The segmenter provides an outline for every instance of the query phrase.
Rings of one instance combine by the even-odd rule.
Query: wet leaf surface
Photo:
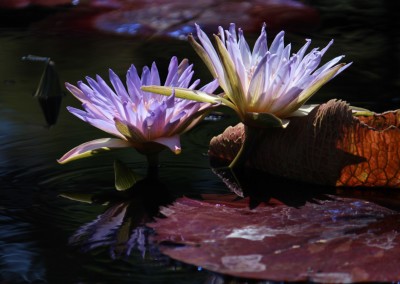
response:
[[[286,205],[273,199],[252,209],[248,208],[249,198],[239,200],[233,195],[218,196],[214,195],[205,200],[200,201],[187,198],[178,199],[174,204],[161,210],[166,217],[149,224],[157,233],[155,240],[160,243],[162,252],[175,259],[221,273],[238,277],[282,281],[308,281],[336,283],[344,283],[364,281],[398,281],[400,277],[398,266],[400,259],[400,217],[398,212],[365,200],[327,195],[325,199],[306,203],[298,208]]]

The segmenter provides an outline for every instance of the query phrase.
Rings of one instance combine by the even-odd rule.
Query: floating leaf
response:
[[[152,1],[89,1],[84,5],[100,6],[104,6],[108,9],[100,9],[93,18],[83,19],[77,17],[70,19],[69,25],[78,23],[81,29],[90,28],[104,32],[130,36],[166,36],[184,39],[192,32],[194,23],[200,23],[210,31],[215,31],[218,25],[225,26],[232,22],[232,18],[239,25],[246,28],[248,32],[258,32],[260,23],[267,19],[269,28],[274,31],[284,29],[290,31],[308,31],[313,30],[320,20],[318,10],[302,2],[285,0],[265,1],[252,0],[248,1],[203,1],[199,2],[158,0]],[[162,24],[153,20],[154,19],[162,19]],[[86,23],[84,27],[81,22]],[[115,9],[110,11],[110,7]]]
[[[235,196],[219,198],[214,195],[210,201],[199,201],[186,198],[178,199],[173,205],[160,210],[167,218],[148,224],[157,231],[155,238],[160,244],[162,252],[175,259],[220,273],[239,277],[280,281],[298,281],[334,283],[367,282],[385,282],[398,281],[400,277],[398,266],[400,259],[400,214],[396,212],[368,201],[334,196],[312,202],[307,202],[298,208],[271,201],[267,204],[261,204],[253,210],[248,208],[248,199],[234,200]],[[169,243],[164,247],[163,242]]]
[[[400,111],[389,111],[382,114],[376,114],[364,116],[354,116],[352,109],[343,101],[332,100],[313,109],[307,116],[291,118],[287,128],[279,128],[263,129],[258,142],[254,147],[246,162],[247,167],[260,170],[273,175],[314,184],[331,186],[362,187],[379,187],[400,188],[400,156],[397,150],[400,146]],[[209,155],[212,164],[227,165],[233,160],[240,148],[245,138],[244,124],[239,124],[233,127],[228,127],[223,134],[213,138],[210,143]]]

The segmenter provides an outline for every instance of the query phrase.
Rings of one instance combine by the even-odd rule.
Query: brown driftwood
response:
[[[354,116],[348,104],[342,101],[332,100],[315,108],[308,116],[292,118],[287,128],[283,129],[273,128],[259,131],[259,136],[247,158],[246,167],[254,168],[278,176],[315,184],[334,186],[365,187],[381,187],[400,188],[400,182],[400,111],[391,111],[371,116]],[[221,134],[213,138],[210,143],[209,153],[211,164],[227,164],[235,157],[241,146],[244,139],[244,125],[240,123],[233,127],[229,127]]]

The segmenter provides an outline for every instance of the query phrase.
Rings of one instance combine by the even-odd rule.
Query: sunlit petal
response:
[[[154,62],[151,67],[144,66],[140,77],[134,64],[130,67],[126,75],[126,86],[113,71],[109,69],[109,75],[112,88],[99,76],[94,79],[87,77],[87,84],[78,81],[78,87],[67,83],[66,86],[76,98],[82,102],[83,110],[71,107],[67,108],[71,113],[86,122],[121,139],[115,139],[127,147],[132,147],[144,154],[148,151],[154,151],[154,142],[163,145],[176,153],[180,152],[179,135],[198,122],[202,114],[210,108],[221,103],[218,96],[211,95],[219,85],[216,79],[205,85],[199,90],[195,89],[201,81],[195,80],[191,83],[194,74],[193,65],[189,64],[187,58],[178,63],[177,57],[172,57],[169,66],[165,82],[165,86],[161,86],[161,81],[158,69]],[[62,162],[92,155],[97,144],[101,145],[105,140],[96,140],[96,142],[89,142],[75,148],[69,152],[58,161]],[[186,96],[203,98],[196,101],[183,99],[174,95],[170,96],[174,88]],[[160,88],[167,96],[162,96],[156,93]],[[163,149],[157,145],[156,150]],[[107,148],[106,143],[104,146],[98,148]],[[142,87],[145,85],[151,85],[151,87]],[[115,144],[115,140],[110,140]]]
[[[289,115],[295,111],[299,108],[317,91],[326,83],[332,78],[336,75],[336,73],[346,64],[342,63],[332,68],[322,76],[321,76],[315,81],[307,88],[302,91],[299,95],[297,99],[292,101],[289,105],[287,105],[286,109],[281,112],[283,112],[285,116]]]
[[[173,135],[175,136],[167,137],[161,137],[154,140],[154,142],[161,144],[165,146],[170,149],[170,150],[176,154],[180,154],[181,150],[179,135]]]
[[[290,117],[303,116],[305,116],[309,114],[314,108],[318,106],[318,104],[306,104],[302,106],[294,112],[290,114]]]
[[[142,90],[168,96],[172,94],[173,91],[175,91],[175,95],[177,98],[181,98],[200,102],[211,103],[218,103],[218,102],[220,98],[198,90],[193,90],[182,88],[175,88],[164,86],[144,86],[143,85]],[[210,86],[211,89],[214,86]]]
[[[338,56],[319,67],[323,56],[333,43],[333,39],[321,50],[315,48],[306,53],[312,41],[307,38],[304,45],[295,53],[291,54],[291,44],[284,45],[284,30],[277,34],[268,49],[267,41],[266,24],[262,26],[261,32],[255,43],[252,53],[245,39],[242,29],[236,29],[235,24],[231,24],[225,32],[222,26],[218,28],[218,36],[214,35],[215,41],[215,47],[197,24],[196,28],[200,44],[190,37],[191,42],[197,52],[212,72],[213,76],[218,79],[221,87],[224,91],[223,97],[220,102],[236,111],[240,119],[246,123],[254,116],[250,116],[246,113],[269,113],[282,119],[291,115],[298,109],[319,89],[326,83],[351,65],[349,64],[339,63],[343,56]],[[179,90],[177,96],[183,95],[187,99],[196,99],[194,95],[189,95]],[[198,96],[197,100],[210,102],[213,100],[206,96]]]
[[[98,139],[84,143],[76,147],[64,154],[61,158],[57,160],[60,164],[63,164],[75,160],[91,156],[99,152],[109,150],[113,148],[120,148],[131,147],[130,143],[124,140],[113,138],[101,138],[103,139]]]

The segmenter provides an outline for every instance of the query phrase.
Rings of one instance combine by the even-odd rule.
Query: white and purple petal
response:
[[[225,32],[222,27],[218,27],[219,33],[216,48],[214,48],[204,32],[196,25],[198,37],[208,57],[207,61],[212,62],[221,86],[225,93],[221,102],[235,110],[242,119],[248,117],[245,112],[271,113],[285,117],[295,111],[317,90],[328,81],[347,68],[350,64],[338,64],[343,56],[336,57],[320,67],[322,57],[333,43],[333,39],[321,50],[315,48],[306,53],[312,41],[307,39],[305,43],[295,54],[291,55],[291,43],[285,46],[283,30],[277,34],[268,49],[265,23],[262,27],[261,32],[256,41],[252,53],[240,28],[236,31],[235,25],[231,24]],[[233,63],[235,70],[231,70],[229,61]],[[239,78],[240,83],[235,79]]]
[[[115,148],[120,148],[131,147],[130,143],[124,140],[119,139],[115,138],[101,138],[103,139],[98,139],[84,143],[72,149],[65,154],[59,159],[57,161],[62,164],[78,159],[91,156],[100,151],[104,151],[109,150]]]
[[[195,124],[192,123],[198,120],[198,113],[200,109],[204,110],[212,105],[208,103],[197,102],[176,98],[174,94],[170,96],[163,96],[153,93],[142,91],[141,86],[148,84],[161,85],[159,72],[154,62],[150,68],[145,66],[140,77],[136,68],[133,64],[126,73],[126,87],[117,75],[110,68],[109,75],[111,85],[107,84],[100,76],[96,76],[96,80],[86,76],[87,84],[79,81],[77,87],[67,83],[66,87],[82,104],[83,110],[71,107],[67,109],[74,115],[89,124],[122,139],[102,140],[103,139],[85,143],[75,148],[62,157],[58,162],[62,163],[92,155],[96,149],[105,149],[111,147],[135,147],[142,153],[148,148],[143,144],[156,142],[163,145],[176,153],[180,152],[179,135]],[[185,88],[189,86],[193,89],[197,87],[200,81],[195,79],[192,84],[193,70],[193,65],[189,65],[186,58],[178,65],[177,57],[172,57],[168,69],[167,79],[165,81],[166,85]],[[214,80],[202,88],[211,93],[218,87],[218,82]]]

